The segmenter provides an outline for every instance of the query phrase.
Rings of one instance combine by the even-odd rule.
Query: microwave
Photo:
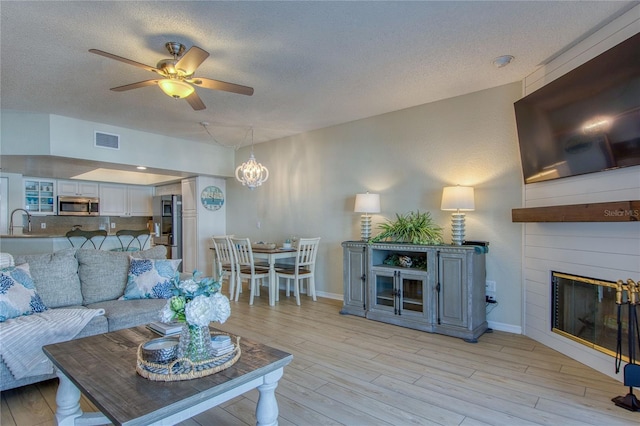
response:
[[[58,196],[58,215],[83,216],[99,216],[99,198],[93,197],[84,197],[62,196]]]

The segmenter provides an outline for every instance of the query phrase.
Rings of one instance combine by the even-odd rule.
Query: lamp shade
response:
[[[356,194],[356,196],[354,212],[361,213],[380,213],[380,194],[372,194],[368,193],[362,194]]]
[[[163,79],[158,81],[158,84],[164,93],[171,97],[178,99],[185,98],[193,93],[195,89],[191,85],[181,81],[169,79]]]
[[[474,187],[452,186],[450,187],[444,187],[443,192],[441,206],[441,210],[446,211],[472,211],[475,209],[474,202]]]

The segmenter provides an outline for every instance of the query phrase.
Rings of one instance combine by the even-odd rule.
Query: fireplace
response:
[[[615,357],[618,343],[618,317],[621,325],[621,340],[620,352],[626,361],[628,352],[627,339],[629,305],[627,301],[626,293],[624,293],[620,304],[616,304],[617,284],[613,282],[567,274],[553,271],[552,276],[552,331],[594,349]]]

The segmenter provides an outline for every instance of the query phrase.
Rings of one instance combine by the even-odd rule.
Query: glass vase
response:
[[[185,324],[182,329],[179,340],[178,351],[177,358],[187,358],[194,362],[200,362],[212,358],[212,351],[210,331],[208,326],[203,327],[189,324]]]

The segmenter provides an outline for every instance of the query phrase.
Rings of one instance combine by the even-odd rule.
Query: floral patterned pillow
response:
[[[21,316],[45,311],[47,308],[36,291],[35,285],[30,274],[29,265],[26,263],[17,266],[13,266],[0,269],[0,322]]]
[[[182,260],[180,259],[144,259],[130,258],[130,264],[127,282],[123,298],[124,300],[139,299],[167,299],[171,297],[177,270]]]

